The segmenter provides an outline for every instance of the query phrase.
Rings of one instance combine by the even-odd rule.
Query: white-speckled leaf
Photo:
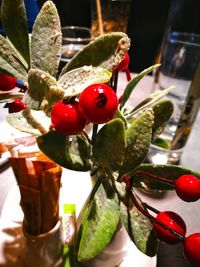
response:
[[[30,63],[30,55],[29,42],[28,29],[26,11],[25,7],[24,2],[23,0],[4,0],[2,1],[1,10],[1,17],[2,25],[6,33],[6,35],[12,43],[20,53],[26,61],[29,67]]]
[[[112,75],[112,73],[103,68],[97,67],[88,66],[84,66],[70,71],[70,72],[65,73],[58,81],[58,86],[64,89],[65,91],[65,98],[66,98],[78,95],[88,86],[95,83],[105,83],[109,81]]]
[[[6,73],[24,81],[28,80],[27,79],[27,71],[26,67],[20,60],[16,52],[13,48],[10,43],[6,38],[1,35],[0,36],[0,71]]]
[[[73,69],[81,67],[85,65],[90,66],[90,65],[94,66],[98,66],[106,69],[112,72],[116,67],[123,59],[130,46],[130,40],[126,34],[121,32],[114,32],[112,33],[106,34],[96,38],[95,40],[91,42],[87,45],[71,59],[67,65],[62,69],[61,75]]]
[[[43,109],[48,114],[51,109],[52,105],[62,99],[64,95],[64,90],[57,87],[57,82],[55,78],[47,73],[41,70],[37,69],[31,69],[28,74],[28,81],[29,87],[24,96],[23,101],[29,108],[34,109]]]
[[[169,100],[162,100],[157,103],[152,107],[154,114],[154,122],[152,130],[152,143],[157,139],[164,129],[172,114],[174,109],[173,103]]]
[[[57,72],[60,59],[62,40],[60,21],[57,11],[53,1],[46,1],[42,7],[39,14],[36,19],[33,28],[31,42],[31,54],[32,68],[37,68],[42,70],[46,72],[55,77]]]
[[[27,109],[24,110],[19,112],[13,113],[8,114],[7,119],[8,123],[15,128],[23,132],[26,132],[36,136],[39,136],[46,133],[49,129],[50,125],[50,118],[46,116],[44,112],[42,111],[38,111]]]
[[[126,131],[126,140],[127,144],[125,152],[125,156],[123,164],[119,171],[121,175],[127,173],[131,171],[143,162],[144,158],[145,158],[151,143],[152,132],[153,122],[153,113],[152,109],[149,109],[139,117],[131,123],[131,124]]]
[[[155,255],[157,252],[158,241],[153,230],[152,224],[150,220],[144,215],[133,205],[130,207],[126,207],[122,202],[120,203],[121,217],[122,221],[132,241],[134,242],[138,249],[147,255],[151,257]],[[140,199],[135,195],[135,199],[136,198],[138,203],[142,206],[142,203]]]
[[[81,135],[65,135],[56,131],[50,131],[46,134],[38,137],[37,140],[38,145],[41,151],[45,154],[52,160],[62,167],[72,170],[79,171],[89,171],[91,168],[91,145],[88,141],[85,136]]]
[[[155,65],[154,65],[146,69],[141,72],[130,81],[127,84],[123,94],[122,100],[120,106],[120,108],[122,108],[128,100],[134,89],[139,82],[143,77],[151,72],[159,66],[161,65],[157,64]]]
[[[200,179],[200,172],[185,168],[181,166],[171,165],[166,165],[158,164],[160,165],[150,164],[142,164],[136,168],[132,176],[132,182],[134,187],[150,190],[161,190],[165,191],[170,190],[174,190],[175,184],[168,184],[154,179],[147,176],[149,172],[149,174],[154,176],[158,176],[174,181],[179,177],[185,174],[190,174],[194,175]]]
[[[123,161],[124,157],[126,144],[125,135],[125,128],[124,123],[121,119],[117,118],[110,121],[105,124],[99,131],[96,137],[95,144],[94,142],[93,149],[93,154],[95,161],[98,165],[106,167],[112,170],[118,170],[121,165]]]
[[[92,259],[105,249],[105,248],[110,242],[116,230],[119,220],[119,204],[117,194],[113,190],[108,181],[104,180],[104,185],[100,185],[93,199],[89,205],[88,204],[88,209],[82,222],[82,226],[79,235],[81,234],[78,252],[78,260],[82,262]]]

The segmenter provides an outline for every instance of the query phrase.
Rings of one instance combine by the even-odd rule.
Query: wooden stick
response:
[[[99,27],[99,31],[100,35],[103,35],[104,33],[103,26],[103,22],[101,8],[101,4],[100,0],[96,0],[97,15],[98,23]]]

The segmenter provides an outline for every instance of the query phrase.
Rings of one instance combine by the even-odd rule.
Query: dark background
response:
[[[155,59],[158,54],[164,33],[166,24],[169,7],[171,0],[155,0],[151,1],[147,0],[132,0],[132,3],[130,13],[128,17],[129,17],[129,21],[127,33],[131,39],[131,47],[129,52],[131,59],[130,66],[130,70],[134,72],[138,72],[150,66],[155,63]],[[90,27],[91,25],[90,2],[96,0],[53,0],[57,8],[58,12],[60,16],[62,26],[70,25],[74,25]],[[46,0],[25,0],[25,3],[29,10],[28,14],[29,16],[30,10],[33,12],[33,18],[29,17],[29,29],[31,32],[31,26],[32,26],[34,17],[37,10],[33,9],[35,1],[38,5],[39,10],[45,1]]]
[[[129,51],[129,54],[131,58],[130,66],[130,70],[134,72],[139,72],[155,63],[159,53],[166,28],[168,19],[170,5],[172,5],[174,10],[170,17],[176,25],[176,31],[182,31],[200,33],[200,0],[155,0],[151,1],[147,0],[132,0],[130,14],[127,14],[128,24],[127,34],[131,39],[131,47]],[[57,8],[61,21],[61,26],[74,25],[91,27],[91,21],[90,2],[96,0],[53,0]],[[26,5],[29,23],[29,28],[30,32],[37,12],[42,6],[46,0],[24,0]],[[37,3],[37,8],[33,6]],[[183,6],[182,10],[180,10],[180,6]],[[0,25],[0,31],[1,29],[1,23]]]
[[[155,59],[158,54],[164,33],[167,19],[168,12],[171,0],[155,0],[151,1],[147,0],[132,0],[131,10],[129,16],[129,21],[127,33],[131,39],[131,47],[129,52],[131,59],[130,67],[131,71],[138,72],[145,68],[150,66],[155,63]],[[64,26],[68,25],[91,26],[90,0],[54,0],[54,2],[57,7],[61,20],[61,25]],[[40,7],[46,1],[42,0],[37,0]]]

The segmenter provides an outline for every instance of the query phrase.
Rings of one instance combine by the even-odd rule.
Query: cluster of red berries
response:
[[[184,221],[177,213],[170,211],[165,211],[163,212],[159,212],[156,217],[154,223],[154,229],[159,239],[169,244],[175,244],[182,241],[183,247],[183,251],[186,258],[189,262],[195,266],[200,266],[200,233],[195,233],[185,237],[186,233],[186,225]],[[178,196],[183,200],[188,202],[192,202],[200,199],[200,180],[196,176],[189,174],[184,174],[174,181],[175,186],[175,190]]]
[[[116,94],[112,88],[105,84],[93,84],[85,89],[80,96],[78,101],[73,98],[69,100],[65,100],[61,101],[54,105],[51,114],[52,127],[53,127],[58,131],[66,135],[76,134],[82,131],[85,126],[87,122],[89,122],[97,124],[101,124],[106,122],[113,118],[118,106],[118,100]],[[11,76],[0,73],[0,90],[7,91],[12,89],[18,86],[17,79]],[[6,104],[5,107],[8,108],[9,113],[19,112],[20,111],[27,108],[25,104],[19,99],[17,99],[12,102]],[[130,58],[128,53],[126,53],[124,58],[121,62],[117,67],[115,71],[124,71],[128,72],[128,66],[129,66]],[[127,77],[131,75],[127,72]],[[130,80],[130,77],[127,79]]]
[[[109,86],[105,84],[94,84],[87,87],[80,95],[78,100],[73,98],[69,100],[63,100],[59,102],[54,105],[51,112],[51,116],[52,126],[58,131],[66,135],[76,134],[82,131],[85,126],[87,122],[98,124],[104,123],[112,119],[117,109],[118,105],[118,100],[116,94],[113,89]]]
[[[183,252],[185,256],[185,257],[188,261],[189,262],[195,266],[200,266],[200,233],[194,233],[186,237],[185,238],[186,230],[186,225],[184,221],[181,216],[180,217],[177,213],[170,211],[166,211],[162,212],[159,212],[154,223],[154,230],[157,235],[158,238],[163,241],[169,244],[176,244],[180,242],[182,242],[183,246]],[[167,225],[167,228],[163,227]],[[160,226],[159,222],[162,223]]]
[[[114,90],[109,86],[105,84],[94,84],[87,87],[80,95],[78,100],[73,98],[69,100],[64,100],[59,102],[54,105],[52,109],[51,114],[52,127],[58,131],[66,135],[76,134],[82,131],[88,122],[96,124],[100,124],[105,123],[113,118],[114,115],[117,110],[119,102],[116,94]],[[130,60],[129,54],[127,52],[124,58],[121,62],[117,67],[115,71],[128,71],[128,67]],[[130,80],[130,79],[127,75],[127,79]]]
[[[183,252],[185,256],[189,263],[196,267],[200,267],[200,233],[194,233],[186,237],[186,225],[184,221],[181,216],[176,213],[172,211],[159,211],[145,203],[144,202],[145,209],[139,204],[137,200],[133,194],[131,194],[131,198],[133,203],[138,209],[141,213],[150,219],[153,223],[153,228],[159,240],[163,241],[168,244],[176,244],[182,241],[183,248]],[[163,181],[166,183],[173,184],[176,192],[179,197],[184,201],[188,202],[192,202],[200,199],[200,180],[195,176],[191,174],[185,174],[178,177],[175,181],[149,173],[141,171],[138,171],[137,174],[141,174],[147,178],[152,178],[159,181]],[[131,177],[127,175],[124,175],[123,180],[125,184],[127,190],[131,193]],[[155,217],[150,214],[148,210],[150,210],[157,214]]]
[[[52,127],[58,131],[66,135],[76,134],[82,131],[88,122],[96,124],[100,124],[105,123],[113,118],[114,115],[117,110],[119,101],[118,100],[115,92],[112,88],[105,84],[94,84],[87,87],[80,95],[78,100],[73,98],[69,100],[64,100],[59,102],[54,105],[52,109],[51,114]],[[126,53],[124,58],[121,62],[117,67],[115,71],[128,71],[128,67],[130,60],[129,54]]]
[[[9,91],[13,89],[17,86],[19,86],[19,82],[16,78],[9,75],[3,74],[5,73],[0,73],[0,90],[3,91]],[[26,108],[27,108],[25,104],[19,99],[17,99],[11,102],[7,103],[6,102],[5,108],[8,108],[8,112],[11,113],[18,112]],[[24,87],[23,84],[20,86]]]

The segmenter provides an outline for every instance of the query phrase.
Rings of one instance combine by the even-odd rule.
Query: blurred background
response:
[[[157,55],[158,55],[160,48],[166,25],[169,7],[172,0],[156,0],[152,1],[142,0],[132,0],[130,13],[128,17],[128,27],[127,32],[132,41],[129,53],[131,58],[130,70],[134,72],[138,72],[155,63]],[[53,0],[56,6],[61,19],[61,26],[73,25],[91,27],[91,13],[90,0]],[[25,3],[27,10],[29,25],[29,31],[31,31],[34,20],[40,8],[44,4],[45,0],[25,0]]]
[[[171,0],[156,0],[152,1],[142,0],[132,0],[130,13],[128,17],[128,27],[127,32],[132,41],[131,48],[129,52],[131,59],[130,70],[134,72],[138,72],[151,65],[154,64],[159,51],[164,33],[167,20],[168,12]],[[69,25],[73,25],[91,27],[91,15],[90,0],[54,0],[54,2],[57,7],[61,20],[61,25],[64,26]],[[43,0],[38,0],[39,8],[45,1]]]

